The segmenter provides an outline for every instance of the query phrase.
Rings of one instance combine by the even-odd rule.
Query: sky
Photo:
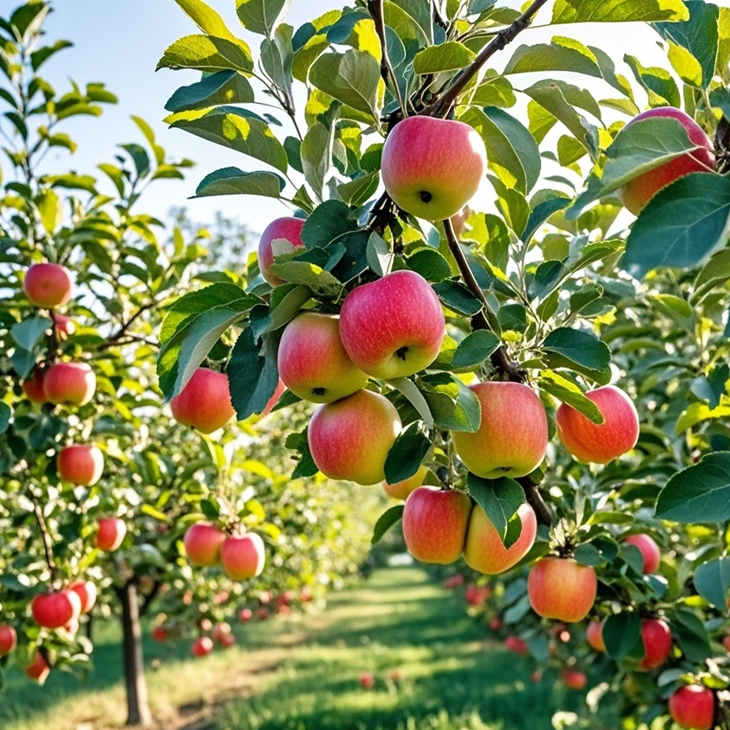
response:
[[[129,116],[140,115],[153,127],[158,141],[174,159],[185,157],[195,160],[197,166],[186,172],[186,181],[159,181],[151,188],[139,210],[163,217],[171,207],[186,205],[193,220],[204,222],[213,220],[216,210],[243,221],[251,230],[261,232],[272,218],[287,214],[287,209],[278,202],[258,197],[230,196],[188,201],[199,180],[217,168],[234,165],[245,169],[262,169],[257,162],[179,130],[169,130],[163,122],[165,102],[178,87],[200,79],[196,71],[154,70],[166,47],[180,37],[198,30],[173,0],[57,0],[46,27],[49,42],[60,38],[71,40],[75,46],[54,57],[43,71],[59,91],[65,88],[69,77],[80,83],[103,81],[119,98],[119,105],[106,107],[101,119],[77,117],[67,129],[79,143],[79,150],[71,157],[61,149],[46,158],[51,171],[71,168],[81,173],[92,172],[98,163],[112,160],[117,144],[143,140]],[[540,28],[550,17],[550,8],[542,10],[533,28],[524,32],[514,44],[548,42],[553,35],[569,35],[608,51],[623,74],[631,76],[622,59],[625,53],[635,54],[644,65],[666,65],[665,54],[657,45],[658,35],[643,24],[585,24]],[[330,9],[343,5],[335,0],[294,0],[287,21],[296,27]],[[246,39],[255,51],[261,39],[245,31],[235,17],[235,0],[207,0],[225,19],[231,31]],[[616,95],[586,76],[574,76],[570,81],[608,96]],[[527,87],[536,80],[528,75],[513,78],[516,87]],[[5,16],[18,3],[7,0],[0,0],[0,11]],[[496,66],[510,58],[509,50],[497,55]],[[506,4],[516,8],[519,3],[509,0]],[[730,0],[722,0],[717,4],[728,5]]]

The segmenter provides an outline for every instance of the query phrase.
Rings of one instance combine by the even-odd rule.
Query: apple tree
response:
[[[287,442],[298,457],[294,476],[317,473],[366,485],[385,480],[387,492],[408,500],[389,509],[376,523],[374,541],[401,519],[405,542],[413,556],[429,564],[464,560],[476,572],[501,575],[513,623],[531,638],[556,623],[598,622],[605,649],[608,699],[629,675],[641,691],[628,693],[621,707],[628,727],[657,720],[697,728],[725,726],[730,676],[721,646],[730,587],[726,547],[730,478],[727,341],[730,111],[730,11],[703,0],[632,0],[619,4],[590,0],[536,0],[519,11],[481,0],[462,2],[368,0],[332,10],[296,29],[285,22],[289,3],[239,0],[235,8],[242,27],[262,38],[255,53],[204,0],[177,0],[199,29],[169,46],[158,67],[199,71],[203,77],[179,89],[166,103],[169,125],[231,149],[232,165],[205,176],[195,195],[254,195],[280,200],[289,211],[265,229],[244,286],[219,281],[184,295],[160,332],[159,380],[168,399],[184,395],[207,352],[219,352],[220,337],[236,340],[221,361],[239,421],[261,412],[283,381],[282,409],[303,400],[318,405],[306,429],[293,431]],[[619,67],[608,48],[589,47],[580,38],[586,21],[606,23],[606,34],[620,33],[621,23],[646,23],[668,55],[665,67],[650,67],[628,54]],[[531,42],[529,28],[534,19],[557,28],[551,42]],[[243,154],[253,165],[233,166]]]

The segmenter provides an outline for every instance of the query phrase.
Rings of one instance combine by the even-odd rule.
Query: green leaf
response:
[[[404,504],[392,506],[379,517],[374,527],[371,543],[374,545],[378,543],[391,527],[395,525],[402,518],[404,510]]]
[[[255,322],[250,322],[257,340],[264,334],[272,332],[286,324],[298,314],[301,309],[312,297],[312,291],[306,286],[291,284],[278,286],[272,293],[269,313]]]
[[[228,372],[232,404],[236,411],[238,420],[244,420],[250,416],[262,412],[273,395],[278,385],[278,373],[276,361],[276,340],[270,335],[263,335],[261,347],[256,344],[253,330],[251,326],[244,329],[237,340],[232,352]]]
[[[704,563],[697,568],[693,577],[693,582],[696,590],[707,601],[723,613],[728,611],[728,600],[730,596],[730,557],[724,556]]]
[[[726,395],[726,384],[730,376],[730,367],[726,362],[715,366],[707,377],[695,378],[691,384],[691,389],[692,393],[702,400],[708,403],[711,409],[717,408],[720,405],[722,396]]]
[[[253,117],[245,117],[233,112],[221,113],[227,107],[223,107],[198,118],[181,118],[177,114],[170,126],[181,129],[207,140],[262,161],[283,172],[287,171],[288,164],[286,151],[265,122]]]
[[[419,414],[428,428],[433,428],[434,424],[434,420],[427,402],[424,396],[412,381],[403,377],[393,379],[388,382],[404,395]]]
[[[538,387],[585,415],[592,423],[599,424],[604,423],[604,419],[597,405],[587,398],[579,386],[574,382],[549,369],[539,372]]]
[[[235,167],[227,167],[215,171],[206,176],[199,184],[194,197],[198,198],[203,197],[225,195],[251,195],[267,197],[278,199],[286,184],[285,180],[280,176],[274,173],[263,171],[247,172]]]
[[[241,40],[236,38],[228,28],[220,15],[202,0],[174,0],[200,29],[204,33],[209,36],[214,36],[225,39],[232,42],[245,45]]]
[[[400,432],[389,452],[384,466],[386,481],[390,484],[398,483],[415,475],[424,459],[432,446],[432,438],[430,432],[423,422],[416,421]]]
[[[310,127],[303,139],[300,150],[300,157],[305,179],[318,198],[322,200],[325,181],[325,177],[329,171],[331,166],[333,137],[334,127],[329,128],[319,121],[315,121]]]
[[[303,261],[293,261],[275,263],[272,267],[272,272],[287,282],[306,285],[314,291],[326,296],[335,297],[339,295],[342,290],[342,284],[329,272],[314,264]]]
[[[514,480],[504,477],[494,480],[487,480],[470,473],[467,477],[467,483],[470,495],[485,513],[499,534],[503,541],[507,534],[508,524],[519,508],[525,501],[525,494],[523,488]]]
[[[440,72],[457,70],[467,67],[475,59],[476,53],[458,41],[448,41],[437,45],[431,46],[418,52],[413,59],[413,69],[415,73],[421,75],[442,73]]]
[[[45,46],[35,51],[30,54],[31,65],[33,70],[37,72],[41,65],[57,52],[74,46],[71,42],[64,40],[58,40],[48,46]]]
[[[377,189],[380,180],[379,171],[373,171],[360,176],[348,182],[337,185],[337,192],[345,203],[352,206],[360,206],[367,202]]]
[[[648,95],[650,105],[655,107],[666,105],[677,107],[681,106],[681,101],[679,91],[675,82],[669,71],[660,67],[645,67],[634,57],[627,54],[624,59],[631,69],[636,79],[644,88]]]
[[[730,176],[723,176],[711,173],[692,173],[677,180],[654,196],[632,227],[620,265],[635,277],[641,279],[651,270],[663,266],[684,269],[699,265],[720,246],[726,242],[726,233],[730,212]]]
[[[49,235],[53,235],[62,222],[62,211],[61,202],[55,192],[50,189],[45,189],[36,197],[36,203],[42,224],[44,228]]]
[[[385,275],[387,271],[392,257],[388,243],[376,232],[372,232],[368,237],[366,255],[369,267],[377,276],[381,277]]]
[[[219,105],[230,104],[248,103],[254,101],[254,92],[248,80],[240,73],[234,70],[222,70],[207,76],[200,81],[180,88],[172,95],[165,105],[165,109],[173,113],[203,109]]]
[[[606,648],[606,652],[609,657],[616,660],[622,659],[629,655],[638,645],[640,641],[641,620],[636,613],[623,612],[618,614],[612,614],[604,621],[602,635]]]
[[[726,248],[714,254],[704,266],[699,273],[694,283],[692,293],[690,298],[690,302],[695,305],[700,302],[717,287],[727,282],[730,277],[730,249]]]
[[[615,2],[615,0],[557,0],[553,8],[552,23],[599,22],[642,21],[678,21],[687,20],[689,16],[686,6],[681,0],[632,0],[632,2]]]
[[[225,70],[234,70],[249,74],[253,69],[253,61],[250,51],[241,45],[222,38],[203,35],[189,35],[176,41],[167,48],[163,56],[158,63],[157,69],[165,68],[176,69],[187,68],[210,72]]]
[[[251,32],[269,36],[276,25],[286,14],[290,8],[291,0],[236,0],[236,11],[239,19],[243,26]]]
[[[356,110],[367,113],[377,120],[379,116],[384,94],[384,83],[380,73],[380,64],[373,55],[367,52],[351,49],[342,54],[333,52],[321,55],[312,65],[309,72],[309,80],[317,88]]]
[[[713,654],[709,642],[709,637],[702,620],[689,609],[677,609],[673,617],[672,628],[682,651],[689,662],[702,663]]]
[[[43,334],[52,326],[52,322],[49,318],[38,316],[31,316],[18,323],[12,325],[11,330],[11,334],[16,343],[22,348],[29,351],[33,350],[36,344]]]
[[[478,430],[481,420],[481,405],[476,395],[458,378],[444,374],[432,376],[425,376],[421,378],[423,394],[433,415],[435,424],[444,429],[474,433]]]
[[[443,255],[434,249],[430,248],[423,248],[416,251],[406,259],[406,264],[409,269],[418,273],[430,282],[440,282],[452,275],[451,267]]]
[[[610,365],[610,351],[607,345],[588,332],[567,328],[556,328],[543,340],[542,349],[547,352],[558,354],[575,364],[593,371],[603,371]]]
[[[520,237],[523,242],[528,243],[539,228],[542,225],[555,213],[566,208],[571,202],[570,198],[561,196],[557,196],[542,201],[532,208],[526,226]]]
[[[328,200],[317,207],[313,213],[308,217],[301,231],[301,237],[308,249],[318,248],[325,248],[335,239],[346,233],[356,230],[358,225],[348,217],[350,211],[348,206],[340,201]]]
[[[479,330],[469,334],[466,338],[460,342],[451,361],[450,366],[455,369],[469,368],[478,366],[485,362],[490,355],[497,350],[501,343],[500,338],[492,332],[483,330]]]
[[[4,402],[0,401],[0,435],[4,433],[8,430],[9,426],[10,420],[13,414],[13,412],[10,406]]]
[[[482,310],[482,303],[465,285],[458,281],[452,280],[447,280],[433,284],[433,288],[441,301],[450,309],[466,316],[472,316]]]
[[[707,455],[698,463],[673,475],[668,481],[659,494],[656,505],[656,517],[684,524],[721,523],[730,518],[730,452],[715,452]]]

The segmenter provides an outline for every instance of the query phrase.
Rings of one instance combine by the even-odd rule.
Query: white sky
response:
[[[47,26],[49,41],[64,37],[75,45],[52,59],[43,70],[58,90],[64,90],[64,80],[70,77],[80,83],[103,81],[119,98],[119,105],[105,108],[102,118],[79,118],[68,125],[68,131],[80,144],[78,152],[71,157],[61,149],[48,157],[49,166],[74,169],[79,172],[92,172],[96,164],[113,159],[116,144],[143,140],[129,117],[133,114],[144,117],[156,132],[160,144],[175,158],[188,157],[199,163],[188,172],[185,181],[158,181],[139,209],[162,217],[171,206],[187,205],[193,218],[202,222],[211,220],[216,209],[245,222],[255,231],[261,231],[273,217],[287,214],[281,203],[258,197],[231,196],[188,201],[200,179],[213,170],[232,165],[247,169],[262,169],[255,161],[179,130],[168,130],[161,120],[165,115],[164,104],[177,87],[199,80],[199,73],[192,71],[154,71],[157,62],[167,46],[181,36],[197,32],[196,28],[173,0],[57,0]],[[644,66],[666,64],[664,53],[657,46],[658,35],[646,26],[639,24],[581,24],[542,29],[538,27],[525,31],[513,45],[548,41],[554,35],[568,35],[606,50],[626,77],[633,78],[621,60],[626,52],[636,55]],[[343,6],[334,0],[294,0],[288,21],[296,27],[333,7]],[[261,39],[244,31],[235,16],[235,0],[208,0],[224,17],[233,31],[246,39],[255,51]],[[576,75],[570,81],[608,96],[618,95],[590,78]],[[525,88],[536,80],[525,74],[511,78],[515,86]],[[0,0],[0,11],[6,15],[19,2]],[[536,26],[545,25],[550,16],[549,6],[537,17]],[[501,65],[511,56],[507,49],[494,64]],[[720,0],[719,5],[730,5],[730,0]],[[507,3],[515,7],[520,4],[511,0]]]

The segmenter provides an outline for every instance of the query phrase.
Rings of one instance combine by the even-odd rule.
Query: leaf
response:
[[[607,345],[590,333],[569,328],[556,328],[543,340],[542,349],[547,352],[555,353],[562,356],[571,362],[590,370],[599,371],[605,370],[610,365],[610,351]]]
[[[242,41],[235,43],[223,38],[204,35],[189,35],[176,41],[167,48],[157,66],[157,70],[164,68],[176,69],[187,68],[210,72],[225,70],[232,70],[248,73],[253,70],[253,61],[250,51],[241,45]]]
[[[676,21],[687,20],[689,16],[686,6],[681,0],[632,0],[632,2],[615,2],[615,0],[557,0],[553,8],[552,23],[640,21]]]
[[[277,287],[272,294],[270,308],[267,315],[253,322],[253,312],[251,324],[257,341],[264,334],[274,331],[286,324],[298,314],[301,309],[312,297],[312,293],[308,286],[289,284]]]
[[[366,255],[369,267],[377,276],[381,277],[385,275],[391,260],[391,256],[390,249],[387,242],[376,232],[372,232],[368,237]]]
[[[715,366],[707,377],[695,378],[691,384],[691,389],[692,393],[702,400],[708,403],[712,410],[720,406],[722,396],[726,395],[726,384],[730,376],[730,367],[726,362]]]
[[[433,288],[441,301],[450,309],[460,314],[471,316],[482,310],[482,302],[472,293],[470,289],[460,282],[452,280],[447,280],[433,284]]]
[[[421,378],[423,394],[433,415],[435,424],[444,429],[473,433],[478,430],[481,420],[481,405],[476,395],[458,378],[444,374],[433,376],[425,376]]]
[[[11,407],[7,404],[1,401],[0,402],[0,435],[4,434],[8,430],[9,426],[10,420],[13,414]]]
[[[710,645],[707,631],[701,619],[688,609],[676,609],[672,626],[673,632],[688,662],[701,663],[713,655]]]
[[[670,478],[658,495],[655,512],[657,517],[684,524],[720,523],[730,518],[730,452],[715,452],[707,455],[698,463],[675,474]]]
[[[730,249],[726,248],[714,254],[704,266],[698,275],[693,286],[693,291],[690,298],[691,304],[697,304],[703,300],[712,290],[730,279]]]
[[[317,247],[324,248],[330,244],[334,239],[357,228],[357,224],[349,219],[349,207],[340,201],[328,200],[317,207],[313,213],[308,217],[301,231],[301,238],[309,250]]]
[[[730,557],[724,556],[704,563],[697,568],[693,577],[693,582],[696,590],[702,597],[719,610],[725,614],[728,610],[728,600],[730,596]]]
[[[430,46],[418,52],[413,59],[413,69],[415,73],[421,75],[442,73],[440,72],[457,70],[467,67],[475,59],[476,53],[458,41],[448,41],[438,45]]]
[[[390,484],[395,484],[411,477],[417,473],[420,466],[432,446],[432,438],[430,432],[423,422],[416,421],[400,432],[389,452],[384,466],[386,481]]]
[[[434,424],[434,420],[426,400],[421,392],[412,381],[403,377],[393,379],[387,382],[403,394],[413,406],[419,414],[428,428],[433,428]]]
[[[540,371],[538,382],[538,387],[575,409],[588,418],[592,423],[599,424],[604,423],[604,419],[598,406],[586,397],[584,393],[577,384],[551,370]]]
[[[247,172],[235,167],[226,167],[215,171],[206,176],[199,184],[194,197],[198,198],[223,195],[250,195],[268,197],[278,199],[286,184],[285,180],[280,176],[274,173],[263,171]]]
[[[650,106],[659,106],[668,105],[678,107],[682,104],[677,85],[669,71],[660,67],[645,67],[634,57],[628,54],[624,56],[624,60],[631,69],[636,79],[644,88],[648,95]]]
[[[269,36],[276,25],[287,13],[291,5],[291,0],[236,0],[236,11],[239,19],[243,26],[251,32]]]
[[[233,349],[228,369],[228,374],[232,405],[236,411],[238,421],[243,420],[254,414],[261,413],[274,394],[279,382],[276,360],[276,342],[271,335],[264,335],[260,348],[256,343],[252,327],[248,326],[241,333]]]
[[[207,76],[200,81],[180,88],[170,97],[165,105],[165,109],[173,113],[207,108],[219,105],[230,104],[248,103],[254,101],[254,92],[248,80],[236,70],[222,70]]]
[[[402,519],[404,509],[404,505],[400,504],[389,508],[386,512],[381,515],[375,524],[371,541],[372,545],[377,544],[392,526]]]
[[[451,267],[443,255],[434,249],[430,248],[423,248],[416,251],[406,259],[406,264],[409,269],[418,273],[430,282],[440,282],[452,275]]]
[[[450,364],[451,368],[458,369],[474,367],[482,364],[491,354],[497,350],[501,343],[500,338],[492,332],[483,330],[479,330],[471,333],[459,343]]]
[[[717,248],[725,243],[727,227],[730,216],[730,176],[723,176],[711,173],[692,173],[677,180],[654,196],[632,227],[626,245],[626,251],[619,265],[637,278],[643,279],[649,271],[662,266],[685,269],[699,265]]]
[[[345,203],[352,206],[360,206],[367,202],[377,189],[380,179],[379,173],[377,170],[360,176],[348,182],[337,185],[337,192]]]
[[[638,645],[640,640],[641,621],[637,613],[624,612],[617,614],[612,614],[604,621],[602,632],[603,639],[606,646],[606,652],[609,657],[616,660],[622,659],[629,655]]]
[[[16,343],[22,348],[29,351],[33,350],[40,337],[52,326],[52,321],[48,318],[40,316],[31,316],[11,326],[11,334]]]
[[[508,524],[519,508],[525,501],[525,494],[523,488],[514,480],[504,477],[494,480],[487,480],[470,473],[467,477],[467,483],[470,495],[484,511],[504,542],[506,536]]]
[[[323,197],[325,178],[331,166],[333,135],[334,128],[329,128],[319,121],[315,121],[308,130],[301,144],[300,155],[304,175],[306,181],[319,199]]]
[[[171,128],[179,128],[207,140],[262,161],[283,172],[287,171],[288,162],[286,152],[267,124],[259,119],[241,116],[236,113],[219,113],[218,109],[201,117],[195,118],[177,118],[170,124]]]
[[[55,192],[51,189],[45,189],[36,197],[36,203],[42,224],[44,228],[49,235],[53,235],[57,228],[61,225],[62,217],[62,211],[61,202]]]
[[[314,264],[303,261],[293,261],[274,263],[271,270],[275,274],[287,282],[306,285],[314,291],[324,295],[334,297],[338,296],[342,289],[342,284],[329,272]]]
[[[528,243],[539,228],[542,225],[555,213],[568,207],[571,202],[570,198],[561,196],[550,198],[539,203],[531,209],[529,217],[525,228],[520,237],[523,242]]]
[[[312,65],[309,72],[309,80],[317,88],[356,110],[366,113],[377,119],[379,116],[384,94],[384,83],[380,73],[380,65],[373,55],[367,52],[351,49],[342,54],[334,52],[321,55]]]
[[[219,14],[202,0],[174,0],[206,35],[224,38],[235,43],[243,43],[232,34]]]

